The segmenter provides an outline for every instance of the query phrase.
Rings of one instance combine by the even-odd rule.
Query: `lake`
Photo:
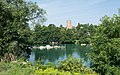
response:
[[[72,56],[76,58],[82,58],[80,59],[84,60],[85,63],[84,64],[89,67],[90,65],[89,59],[88,58],[86,54],[90,52],[90,48],[85,46],[83,46],[72,44],[65,44],[61,46],[63,46],[66,48],[49,49],[50,50],[45,49],[43,50],[37,49],[33,49],[30,56],[29,61],[33,63],[39,59],[40,59],[42,64],[48,64],[46,63],[51,62],[57,65],[59,62],[60,61],[62,61],[66,59],[70,56]]]

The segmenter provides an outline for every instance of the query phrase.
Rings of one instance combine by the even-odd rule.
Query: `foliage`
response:
[[[120,74],[120,62],[119,64],[120,60],[120,15],[115,15],[112,17],[104,16],[101,20],[102,23],[98,26],[97,31],[97,32],[92,38],[93,40],[91,41],[92,45],[91,54],[90,52],[89,56],[91,59],[91,68],[102,75],[116,75]]]
[[[36,66],[37,66],[37,71],[36,69],[35,73],[40,75],[42,74],[45,75],[57,75],[55,74],[60,75],[85,75],[83,74],[88,75],[99,75],[93,71],[89,68],[88,69],[85,65],[84,67],[82,60],[71,57],[69,57],[69,58],[65,60],[60,62],[60,64],[56,66],[54,64],[50,64],[52,63],[46,65],[42,65],[38,63]]]
[[[76,59],[72,58],[69,57],[69,58],[63,61],[62,60],[59,67],[58,67],[60,70],[71,71],[71,72],[74,71],[76,72],[83,71],[83,67],[85,67],[81,64],[83,63],[80,59]]]
[[[44,18],[44,13],[45,13],[43,9],[39,8],[36,4],[31,2],[27,2],[23,0],[0,0],[0,13],[1,11],[0,18],[0,61],[9,61],[16,60],[18,58],[24,57],[28,57],[30,53],[31,52],[30,47],[32,43],[31,35],[33,34],[31,30],[30,29],[28,22],[32,21],[36,19],[40,19]]]
[[[86,43],[86,44],[90,43],[90,39],[93,34],[95,33],[95,29],[97,26],[86,24],[78,24],[78,26],[74,29],[66,29],[65,27],[59,26],[61,27],[57,27],[53,24],[49,24],[48,26],[42,26],[42,25],[38,23],[38,25],[37,23],[34,30],[35,36],[34,38],[35,42],[33,43],[38,44],[44,44],[52,42],[65,43],[74,43],[79,40],[79,42],[77,42],[78,44],[81,43]]]
[[[79,74],[79,72],[89,74],[93,73],[93,71],[86,67],[83,63],[81,59],[76,59],[72,57],[69,57],[69,58],[63,61],[61,61],[60,65],[58,67],[59,70],[64,71],[74,72],[78,72]]]
[[[101,20],[101,22],[102,22],[98,28],[99,28],[98,31],[99,33],[109,38],[109,39],[116,38],[120,38],[120,15],[114,14],[113,17],[104,16]]]
[[[78,66],[77,68],[78,64],[73,64],[71,68],[73,67],[74,67],[74,69],[73,71],[73,69],[71,70],[65,70],[59,67],[63,66],[61,65],[55,66],[55,65],[50,63],[46,65],[42,65],[41,63],[37,63],[33,65],[32,64],[28,62],[19,61],[15,61],[11,62],[7,62],[9,63],[1,62],[0,63],[0,75],[99,75],[91,70],[89,70],[91,69],[86,67],[82,68],[84,69],[84,73],[83,71],[76,71],[74,70],[77,69],[77,70],[81,68],[79,67]],[[73,59],[74,58],[70,58],[69,57],[68,62],[67,60],[63,61],[65,63],[72,62],[70,61],[69,60]],[[74,65],[75,66],[77,67],[75,68]],[[76,58],[75,60],[77,60]],[[62,64],[64,63],[60,63]],[[65,66],[67,66],[66,64]]]
[[[79,22],[77,28],[76,26],[77,32],[76,31],[77,34],[76,41],[81,44],[82,43],[89,44],[90,42],[91,37],[96,33],[96,30],[97,26],[96,25],[88,24],[80,24]]]
[[[3,62],[0,62],[0,75],[34,75],[35,67],[30,64],[31,63],[23,62],[11,62],[7,63]]]
[[[69,72],[63,72],[65,71],[61,72],[57,70],[59,69],[50,68],[48,68],[44,70],[40,69],[35,71],[36,74],[41,75],[73,75]]]
[[[38,23],[35,27],[35,32],[34,30],[35,34],[34,41],[35,39],[35,44],[40,44],[43,43],[41,44],[46,43],[55,42],[59,42],[60,38],[59,28],[54,25],[55,24],[50,24],[48,27],[39,25]]]
[[[95,38],[97,39],[93,41],[95,42],[91,44],[93,44],[92,54],[91,52],[90,57],[92,59],[91,66],[93,69],[94,70],[97,72],[102,74],[103,75],[107,73],[113,74],[116,75],[115,71],[113,70],[109,71],[110,69],[111,68],[120,70],[120,69],[118,69],[120,65],[119,61],[120,63],[120,47],[119,49],[120,43],[120,39],[111,39],[113,40],[103,37],[104,36],[99,37],[101,36]]]
[[[35,74],[42,75],[99,75],[95,73],[87,74],[89,73],[76,72],[72,72],[72,73],[68,71],[60,71],[57,69],[52,68],[48,68],[44,70],[40,69],[35,71]]]

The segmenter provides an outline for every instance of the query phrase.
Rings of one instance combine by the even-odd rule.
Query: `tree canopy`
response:
[[[77,44],[86,43],[87,45],[90,41],[91,36],[93,36],[95,32],[96,27],[97,27],[96,25],[88,24],[79,24],[78,22],[78,26],[76,28],[72,29],[66,29],[64,26],[63,28],[61,24],[60,27],[56,27],[56,25],[52,24],[50,24],[47,26],[42,25],[38,23],[39,24],[36,24],[34,31],[35,35],[34,38],[35,42],[33,43],[38,44],[43,44],[52,42],[65,43],[76,43],[74,42],[78,41]]]
[[[39,8],[37,4],[36,3],[28,2],[27,2],[23,0],[1,0],[0,3],[0,57],[1,61],[3,60],[8,61],[15,60],[17,58],[24,56],[24,57],[28,57],[31,51],[30,48],[31,43],[32,43],[30,39],[31,35],[32,35],[32,31],[30,30],[29,23],[27,23],[36,19],[43,19],[45,18],[44,15],[46,13],[43,9]]]
[[[113,17],[104,16],[101,20],[101,24],[98,26],[96,30],[97,30],[95,35],[92,38],[92,50],[90,54],[91,62],[91,66],[93,69],[94,70],[102,75],[116,75],[120,74],[120,62],[119,64],[120,60],[120,15],[115,14],[114,16],[113,14]]]

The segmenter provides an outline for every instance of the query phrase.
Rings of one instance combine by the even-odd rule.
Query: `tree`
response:
[[[31,32],[28,22],[30,21],[33,21],[35,19],[40,19],[44,18],[45,11],[37,6],[35,3],[30,2],[26,2],[23,0],[3,0],[1,1],[0,2],[0,13],[1,11],[0,18],[0,58],[2,62],[2,60],[9,61],[16,60],[17,58],[24,57],[28,57],[31,52],[30,48],[31,44],[32,43],[30,38],[32,34],[32,30]]]
[[[82,24],[78,23],[78,26],[76,28],[76,41],[80,43],[80,44],[83,43],[89,44],[90,42],[90,40],[91,36],[92,36],[96,33],[95,28],[98,26],[94,25],[90,24],[92,25],[89,24]]]
[[[60,28],[57,27],[53,24],[49,24],[49,26],[46,26],[36,25],[35,30],[35,40],[36,42],[34,43],[39,44],[43,44],[53,42],[60,42]]]
[[[113,17],[104,16],[101,20],[101,24],[97,27],[97,34],[96,32],[95,36],[92,37],[93,41],[92,39],[92,45],[91,54],[90,52],[89,56],[91,60],[91,66],[93,69],[94,70],[102,75],[116,75],[120,74],[120,62],[119,64],[120,60],[120,15],[113,15]]]

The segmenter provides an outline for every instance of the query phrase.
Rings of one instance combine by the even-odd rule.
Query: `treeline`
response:
[[[36,24],[36,25],[33,32],[34,32],[34,43],[37,44],[46,44],[54,42],[61,43],[74,43],[78,44],[85,43],[87,44],[91,42],[90,41],[91,36],[93,36],[95,34],[96,30],[95,30],[97,26],[96,25],[88,24],[82,24],[78,23],[77,27],[72,29],[67,29],[67,28],[62,26],[62,24],[60,27],[56,27],[56,25],[52,24],[50,24],[47,26],[42,25],[38,24]]]

